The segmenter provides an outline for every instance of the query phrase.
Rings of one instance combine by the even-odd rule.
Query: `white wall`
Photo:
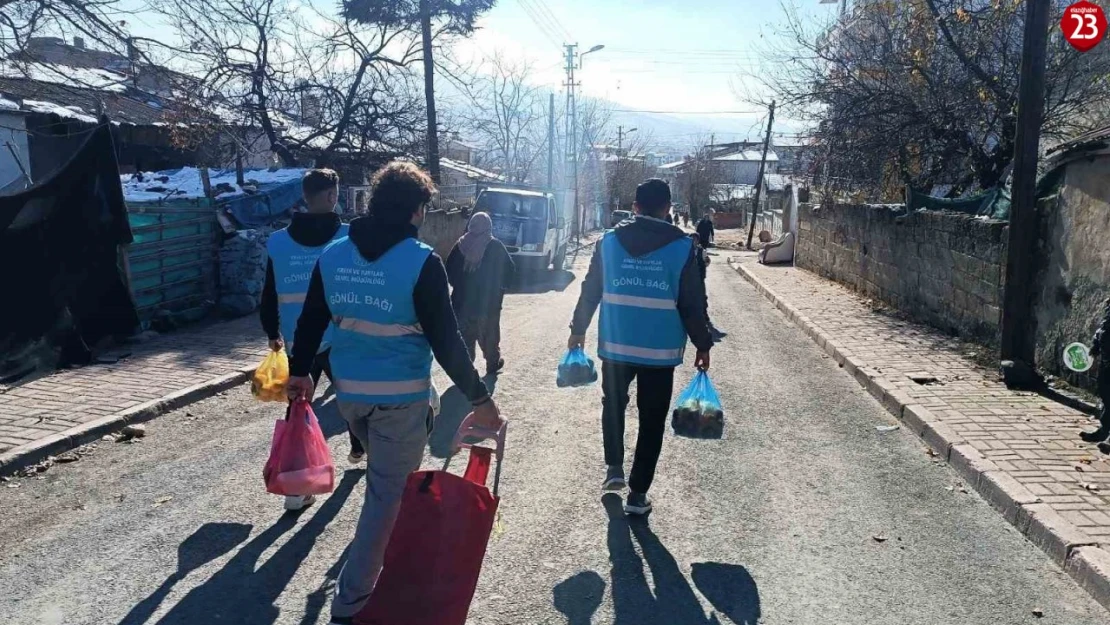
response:
[[[25,170],[30,171],[29,148],[27,134],[25,130],[25,115],[0,112],[0,190],[24,176],[12,153],[13,148]],[[22,189],[18,184],[7,192],[16,191]]]

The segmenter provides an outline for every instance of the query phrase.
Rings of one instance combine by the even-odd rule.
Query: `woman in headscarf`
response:
[[[487,364],[487,374],[497,374],[505,364],[500,352],[500,318],[504,293],[514,272],[514,264],[505,246],[492,235],[492,221],[488,213],[478,212],[471,217],[466,232],[457,242],[448,257],[446,265],[449,281],[453,289],[452,302],[463,338],[472,359],[476,356],[475,344],[480,347]]]

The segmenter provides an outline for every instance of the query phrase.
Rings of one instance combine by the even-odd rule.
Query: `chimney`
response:
[[[73,46],[81,50],[85,50],[85,41],[83,37],[74,37],[73,42]]]

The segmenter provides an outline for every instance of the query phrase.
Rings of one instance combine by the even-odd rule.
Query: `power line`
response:
[[[525,12],[528,17],[548,41],[557,48],[561,48],[559,41],[560,37],[553,33],[550,26],[536,13],[534,8],[524,0],[520,0],[520,6]]]
[[[530,0],[531,3],[539,9],[541,14],[546,16],[549,22],[553,23],[557,27],[557,32],[561,32],[565,36],[567,41],[573,41],[574,39],[570,32],[558,19],[546,4],[545,0]]]

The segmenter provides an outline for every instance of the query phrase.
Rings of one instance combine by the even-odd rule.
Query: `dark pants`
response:
[[[330,361],[330,349],[317,355],[314,361],[312,369],[310,374],[313,380],[314,387],[318,387],[322,374],[326,373],[331,384],[334,385],[334,378],[331,370]],[[364,448],[360,441],[350,429],[348,425],[348,433],[352,452],[359,454],[364,453]],[[289,413],[289,408],[287,408],[286,417],[288,421]]]
[[[497,365],[501,358],[500,341],[500,309],[486,316],[459,319],[460,331],[469,354],[472,360],[476,358],[475,344],[480,348],[487,363],[487,369],[491,370],[496,369]]]
[[[602,419],[605,463],[610,466],[623,466],[625,413],[629,400],[629,389],[633,380],[637,379],[637,400],[639,412],[639,430],[629,482],[629,487],[633,492],[646,493],[651,485],[662,446],[673,390],[674,368],[648,367],[615,362],[602,361],[603,406]]]

